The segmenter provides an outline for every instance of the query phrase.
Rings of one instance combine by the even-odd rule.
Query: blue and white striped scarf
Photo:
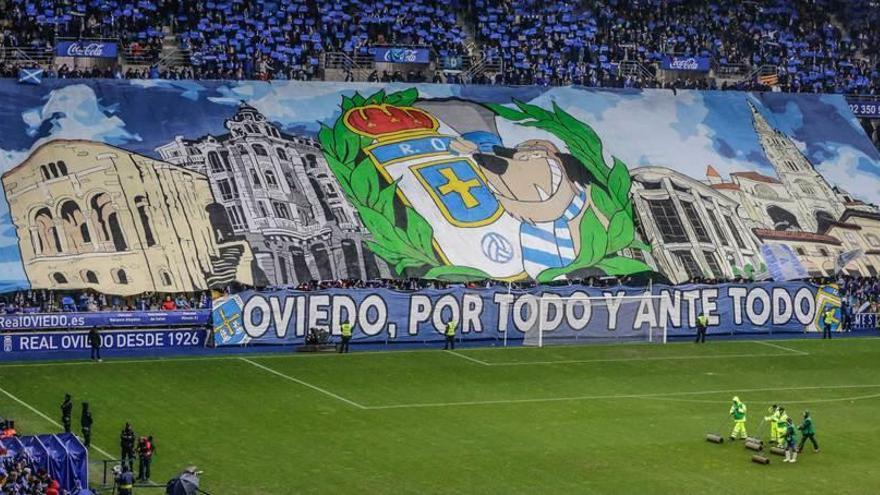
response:
[[[545,269],[565,266],[571,263],[576,257],[572,235],[569,225],[570,221],[578,216],[583,210],[587,200],[585,191],[580,191],[560,217],[553,221],[533,224],[522,223],[520,231],[521,237],[522,253],[525,271],[534,278]]]

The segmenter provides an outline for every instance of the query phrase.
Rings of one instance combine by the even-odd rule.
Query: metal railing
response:
[[[355,81],[366,81],[370,73],[374,70],[375,64],[373,57],[369,54],[357,53],[350,55],[343,52],[326,52],[323,58],[322,69],[339,70],[347,70],[351,72]]]
[[[647,69],[644,65],[637,61],[633,60],[623,60],[618,62],[617,66],[618,68],[618,75],[622,77],[632,77],[643,80],[652,81],[656,79],[654,73]]]
[[[44,65],[51,64],[54,60],[54,50],[50,48],[20,47],[2,47],[0,50],[0,62],[12,63],[20,65],[24,64],[39,65]]]

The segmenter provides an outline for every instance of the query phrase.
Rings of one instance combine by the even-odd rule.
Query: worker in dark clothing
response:
[[[81,424],[81,428],[83,437],[83,443],[86,448],[90,446],[91,435],[91,431],[93,423],[93,420],[91,412],[89,408],[89,402],[82,402]]]
[[[101,341],[100,335],[97,328],[93,328],[89,331],[88,338],[88,343],[91,348],[91,360],[101,362],[102,360],[100,355]]]
[[[150,478],[150,467],[153,451],[151,441],[146,437],[141,437],[138,443],[137,449],[139,460],[138,480],[144,482],[148,481]]]
[[[802,436],[798,448],[798,453],[802,452],[807,440],[811,441],[813,447],[813,451],[817,453],[819,452],[819,445],[815,438],[815,428],[809,411],[804,411],[803,415],[804,419],[802,424],[798,428],[801,432]]]
[[[130,470],[133,469],[133,466],[135,450],[136,436],[131,425],[127,422],[120,435],[121,461],[123,467],[128,466]]]
[[[65,433],[71,433],[71,420],[72,410],[73,406],[72,401],[70,394],[65,394],[64,400],[60,407],[61,407],[61,415],[62,423]]]
[[[122,466],[122,471],[115,479],[117,491],[117,495],[132,495],[134,483],[134,476],[129,467],[125,465]]]

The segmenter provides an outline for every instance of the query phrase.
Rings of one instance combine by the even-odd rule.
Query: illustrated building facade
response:
[[[224,122],[229,133],[221,136],[207,135],[193,141],[180,137],[156,149],[162,159],[204,174],[209,178],[214,196],[227,212],[234,233],[246,237],[261,271],[256,285],[286,286],[308,281],[346,278],[369,279],[389,276],[387,265],[375,257],[365,243],[367,236],[353,207],[349,204],[332,175],[317,142],[310,138],[283,133],[252,106],[242,104],[233,117]]]
[[[168,292],[191,292],[224,285],[235,280],[248,284],[253,283],[250,247],[243,240],[221,235],[226,215],[216,210],[207,177],[199,173],[100,143],[77,140],[55,140],[40,146],[23,162],[3,175],[2,179],[13,223],[16,227],[23,264],[32,289],[60,289],[91,288],[108,294],[131,295],[149,291]]]
[[[744,272],[746,266],[760,266],[760,256],[756,240],[737,213],[737,202],[702,182],[665,167],[642,167],[632,170],[633,183],[632,196],[643,235],[651,242],[652,247],[650,264],[674,282],[679,283],[698,278],[732,278]]]

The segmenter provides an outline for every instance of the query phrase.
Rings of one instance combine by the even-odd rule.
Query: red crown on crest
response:
[[[427,112],[411,107],[399,107],[383,104],[379,105],[369,105],[349,110],[345,116],[345,122],[348,127],[358,134],[376,138],[405,133],[417,133],[436,130],[439,126],[438,122]]]

